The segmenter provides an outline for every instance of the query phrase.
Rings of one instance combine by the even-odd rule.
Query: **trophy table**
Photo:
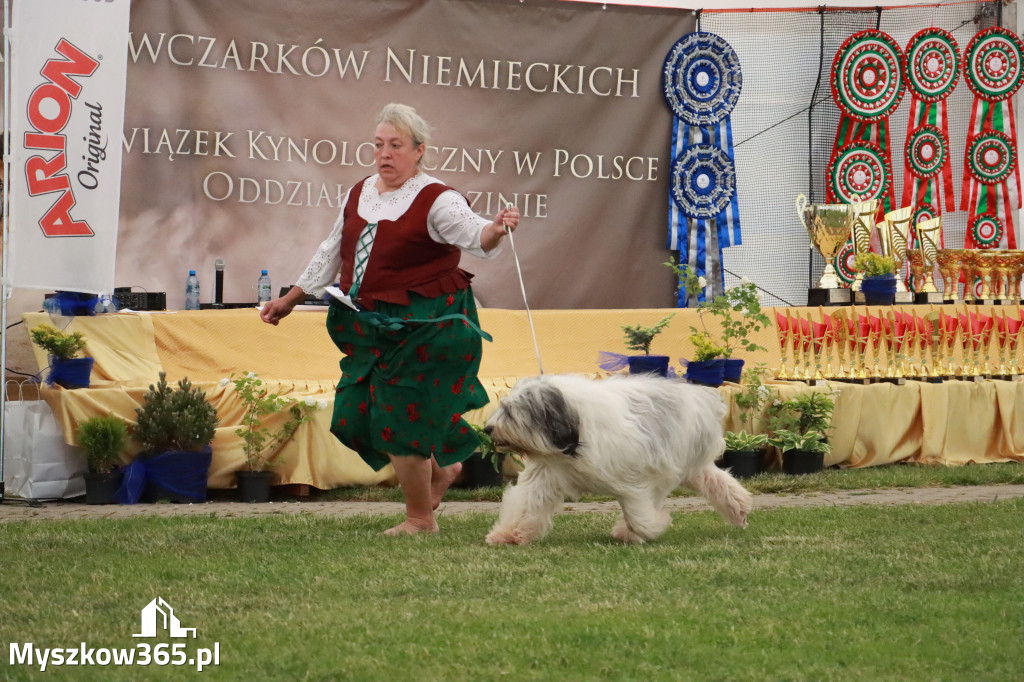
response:
[[[856,213],[849,204],[809,204],[805,195],[801,194],[796,198],[796,209],[813,246],[819,251],[825,260],[824,270],[815,287],[808,288],[808,305],[844,305],[850,303],[850,289],[842,288],[832,262],[850,236]]]

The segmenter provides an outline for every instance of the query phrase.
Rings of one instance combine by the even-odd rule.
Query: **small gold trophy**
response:
[[[846,350],[849,337],[849,329],[845,311],[838,311],[832,314],[832,322],[835,344],[837,351],[838,367],[836,371],[835,376],[840,379],[846,378],[847,374],[845,367],[846,355]]]
[[[980,301],[975,302],[982,305],[986,304],[991,305],[994,301],[992,294],[992,286],[995,252],[990,250],[981,250],[976,252],[974,258],[975,268],[978,276],[981,280],[981,284]]]
[[[1010,250],[1006,252],[1011,255],[1008,277],[1010,286],[1009,301],[1021,301],[1021,281],[1024,274],[1024,251],[1016,250]]]
[[[915,297],[915,303],[942,303],[943,295],[937,291],[934,281],[934,271],[942,238],[942,217],[938,216],[918,223],[916,227],[923,270],[923,284],[917,290]]]
[[[944,301],[956,303],[958,300],[958,281],[960,277],[963,249],[939,249],[937,256],[937,261],[944,285],[943,299]]]
[[[965,303],[974,301],[976,297],[975,281],[978,277],[977,264],[977,258],[978,250],[970,249],[966,249],[962,251],[961,272],[965,282],[964,295],[963,299]]]
[[[790,328],[790,321],[788,308],[785,315],[775,310],[777,339],[778,339],[780,351],[780,367],[776,374],[777,379],[784,380],[789,378],[786,366],[787,362],[787,352],[791,344],[792,332]]]
[[[846,204],[809,204],[805,194],[799,194],[796,200],[797,212],[813,246],[820,252],[825,261],[824,270],[815,287],[808,289],[808,306],[850,303],[850,290],[842,288],[833,264],[834,259],[850,236],[856,215],[853,206]]]
[[[1008,251],[1000,250],[995,253],[993,257],[993,297],[1000,302],[1008,301],[1010,297],[1010,269],[1012,264],[1013,256]]]
[[[871,252],[870,244],[872,231],[874,227],[874,217],[878,208],[878,198],[866,201],[851,204],[852,208],[856,214],[856,218],[852,226],[851,235],[855,255]],[[858,272],[854,281],[850,288],[854,292],[860,291],[863,273]]]
[[[912,292],[909,292],[903,279],[903,268],[907,259],[912,211],[912,207],[906,207],[885,213],[885,230],[887,234],[883,234],[881,226],[883,222],[878,224],[880,238],[883,243],[887,241],[891,244],[890,253],[886,254],[883,248],[883,255],[890,255],[896,262],[896,294],[895,303],[913,303],[914,299]]]

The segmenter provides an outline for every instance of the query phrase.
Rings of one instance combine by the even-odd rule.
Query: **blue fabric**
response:
[[[97,295],[85,293],[68,291],[58,291],[54,297],[56,304],[59,308],[61,315],[68,316],[90,316],[96,314],[95,309],[98,299]]]
[[[124,476],[116,495],[117,501],[123,504],[135,504],[140,500],[147,483],[158,486],[173,495],[199,502],[204,501],[206,497],[208,471],[212,461],[212,448],[208,446],[197,452],[181,451],[167,451],[149,458],[136,457],[129,465],[123,468]]]

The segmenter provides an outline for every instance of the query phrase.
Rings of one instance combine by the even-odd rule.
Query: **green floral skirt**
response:
[[[345,445],[355,451],[376,471],[390,463],[388,455],[434,457],[441,467],[465,460],[478,448],[479,441],[472,427],[462,417],[462,413],[487,405],[488,397],[477,377],[482,349],[482,337],[463,320],[450,320],[434,323],[411,323],[395,330],[372,324],[366,314],[332,304],[327,317],[329,335],[344,355],[339,364],[343,375],[337,386],[331,431]],[[460,313],[479,325],[472,291],[468,289],[431,299],[411,293],[409,306],[378,302],[374,311],[389,317],[424,320]]]

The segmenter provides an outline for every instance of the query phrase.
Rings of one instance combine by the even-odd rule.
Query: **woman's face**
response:
[[[397,189],[417,172],[417,165],[425,150],[424,145],[415,146],[410,135],[399,132],[393,125],[386,123],[382,123],[377,126],[375,134],[375,158],[377,170],[384,188],[389,191]]]

